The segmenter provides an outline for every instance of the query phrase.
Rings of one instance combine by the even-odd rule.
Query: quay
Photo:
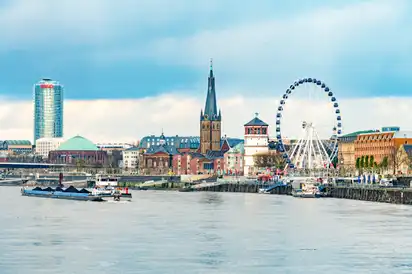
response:
[[[334,198],[358,200],[384,203],[403,204],[412,205],[412,188],[390,188],[368,187],[363,187],[352,186],[348,187],[330,187],[330,197]]]
[[[412,188],[406,187],[384,187],[369,185],[355,185],[351,186],[327,186],[328,198],[347,199],[375,202],[412,205]],[[196,187],[192,187],[194,191],[225,192],[254,193],[259,193],[260,189],[267,188],[271,189],[266,194],[288,195],[292,195],[292,187],[289,185],[272,185],[272,186],[265,184],[248,184],[226,183],[210,183],[208,184],[200,185]]]

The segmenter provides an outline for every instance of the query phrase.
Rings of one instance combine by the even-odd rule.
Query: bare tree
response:
[[[285,160],[282,157],[282,155],[276,152],[269,152],[267,153],[263,153],[255,154],[253,157],[255,166],[261,168],[269,168],[273,167],[278,168],[284,168],[286,164]]]
[[[408,156],[405,152],[403,148],[403,146],[401,146],[397,149],[394,148],[393,151],[389,157],[389,164],[392,168],[393,170],[393,175],[396,175],[398,169],[405,165],[409,166],[410,164],[410,160]]]

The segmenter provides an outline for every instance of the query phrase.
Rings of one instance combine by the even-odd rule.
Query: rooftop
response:
[[[412,138],[412,131],[396,131],[393,137],[394,138]]]
[[[341,138],[351,137],[355,137],[361,134],[367,134],[376,133],[380,133],[379,131],[375,130],[364,130],[362,131],[358,131],[354,132],[341,136]]]
[[[258,113],[254,114],[256,115],[253,119],[244,125],[245,126],[268,126],[268,124],[264,122],[260,119],[258,117]]]
[[[62,151],[97,151],[99,150],[97,146],[89,140],[81,136],[75,136],[68,140],[62,144],[61,144],[57,150]]]

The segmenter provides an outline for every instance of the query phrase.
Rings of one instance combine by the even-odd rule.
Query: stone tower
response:
[[[208,81],[208,88],[206,100],[205,109],[201,110],[200,121],[200,153],[205,154],[209,151],[220,151],[221,147],[220,145],[221,137],[221,111],[217,112],[217,104],[215,86],[215,79],[213,73],[213,64],[211,59],[210,66],[210,71]]]

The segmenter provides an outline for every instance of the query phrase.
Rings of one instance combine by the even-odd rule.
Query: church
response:
[[[200,133],[199,137],[193,136],[183,137],[175,136],[165,137],[163,133],[160,137],[151,136],[147,136],[142,139],[139,145],[139,149],[141,154],[140,163],[140,167],[144,169],[144,174],[164,174],[167,169],[177,175],[188,174],[217,174],[219,175],[224,173],[224,153],[233,147],[244,141],[241,139],[222,137],[222,118],[221,111],[218,110],[215,86],[215,80],[212,61],[211,60],[208,81],[208,86],[205,105],[205,108],[200,111]]]
[[[211,59],[208,81],[208,86],[205,105],[205,108],[200,111],[200,141],[198,149],[196,152],[187,152],[175,155],[173,165],[175,174],[212,174],[223,175],[225,170],[224,163],[224,154],[233,147],[244,141],[241,139],[226,138],[226,136],[222,137],[222,117],[221,110],[218,111],[215,84],[215,79],[213,69],[213,64]]]

